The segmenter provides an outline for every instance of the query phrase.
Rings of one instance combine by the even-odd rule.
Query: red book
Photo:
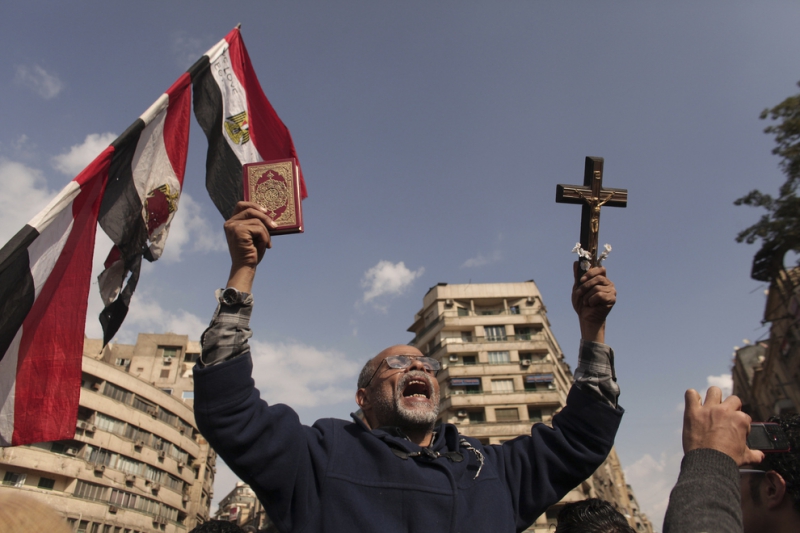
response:
[[[304,232],[299,177],[297,164],[294,158],[247,164],[243,165],[244,200],[258,204],[266,210],[269,217],[279,226],[275,229],[269,229],[270,235],[277,235]]]

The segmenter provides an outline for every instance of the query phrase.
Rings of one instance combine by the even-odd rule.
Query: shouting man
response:
[[[619,392],[614,375],[613,352],[604,343],[605,319],[616,299],[614,285],[605,277],[605,268],[592,268],[573,287],[572,302],[579,318],[582,339],[575,381],[562,411],[553,418],[552,427],[535,423],[530,434],[499,445],[482,445],[478,440],[462,436],[452,423],[435,426],[439,405],[438,361],[405,344],[389,347],[368,361],[359,375],[355,399],[365,416],[353,420],[321,419],[310,427],[301,424],[296,413],[284,404],[269,405],[261,399],[251,377],[252,363],[247,342],[253,302],[251,291],[256,269],[270,243],[269,229],[275,225],[256,204],[240,202],[225,227],[232,263],[227,289],[217,291],[219,305],[202,339],[203,353],[195,371],[195,413],[200,431],[235,473],[252,487],[281,532],[509,532],[525,530],[537,517],[595,471],[610,451],[623,411],[616,405]]]

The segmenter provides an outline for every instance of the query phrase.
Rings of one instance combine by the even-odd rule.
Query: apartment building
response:
[[[200,354],[200,345],[184,335],[164,334],[140,334],[135,345],[108,344],[104,349],[100,340],[85,339],[78,419],[74,437],[66,440],[0,449],[0,490],[18,490],[42,500],[62,514],[76,533],[185,533],[208,519],[214,476],[216,455],[197,429],[193,414],[193,387],[191,369]]]
[[[562,351],[550,328],[544,304],[536,284],[532,281],[517,283],[459,284],[438,283],[425,294],[422,306],[408,330],[416,335],[410,344],[443,364],[438,377],[441,393],[440,420],[457,425],[461,433],[478,439],[485,444],[499,444],[529,432],[533,423],[550,424],[554,415],[564,406],[573,377]],[[616,451],[612,450],[608,458],[592,477],[575,489],[538,519],[528,531],[543,532],[551,531],[562,503],[596,497],[610,501],[637,531],[653,532],[652,525],[636,504],[632,489],[626,484]]]

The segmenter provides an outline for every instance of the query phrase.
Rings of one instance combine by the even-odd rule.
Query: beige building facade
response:
[[[99,340],[85,339],[79,412],[75,436],[67,440],[0,449],[0,490],[18,490],[44,501],[63,515],[75,533],[185,533],[208,519],[214,476],[216,455],[197,430],[193,414],[193,387],[191,369],[200,354],[200,346],[183,335],[140,334],[135,345],[108,345],[103,349]]]
[[[530,433],[531,425],[538,422],[550,424],[553,416],[564,406],[573,377],[562,351],[550,328],[544,304],[535,282],[518,283],[462,284],[437,284],[425,294],[422,306],[408,330],[416,335],[410,344],[443,364],[438,377],[441,392],[440,421],[456,424],[461,433],[478,439],[485,444],[497,444]],[[625,516],[636,531],[653,532],[652,525],[639,508],[632,490],[626,483],[616,451],[612,449],[608,458],[594,474],[538,519],[528,531],[551,532],[559,510],[564,503],[596,497],[609,501]]]
[[[793,414],[800,412],[800,268],[789,270],[780,269],[769,287],[763,322],[771,322],[769,338],[766,342],[761,342],[735,350],[732,374],[734,386],[733,393],[742,398],[743,408],[755,421],[763,421],[774,415]]]

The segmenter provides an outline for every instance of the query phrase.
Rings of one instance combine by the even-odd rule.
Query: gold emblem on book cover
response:
[[[266,209],[269,217],[279,225],[290,225],[295,223],[295,215],[294,196],[291,189],[293,175],[291,162],[277,163],[264,172],[263,167],[259,169],[253,168],[249,169],[249,177],[250,196],[253,201]]]

